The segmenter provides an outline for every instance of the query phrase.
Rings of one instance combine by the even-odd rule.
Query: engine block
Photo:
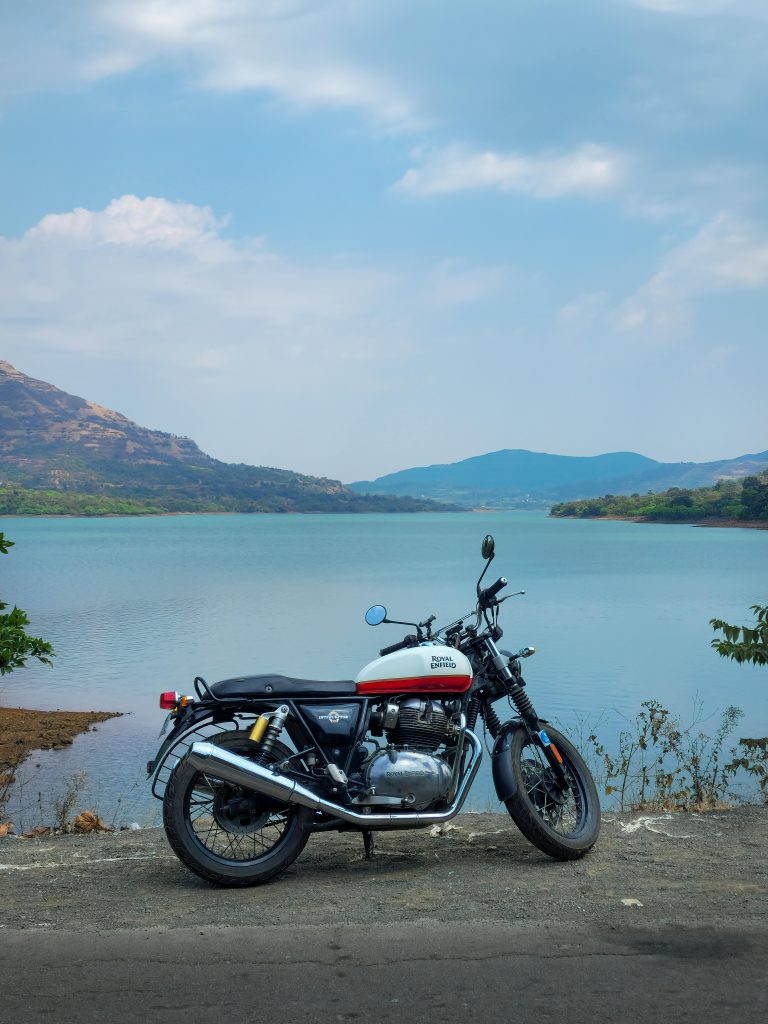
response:
[[[398,747],[404,747],[421,752],[432,753],[444,742],[449,733],[449,724],[448,717],[442,705],[438,702],[417,697],[406,697],[398,702],[399,710],[396,724],[387,730],[387,737],[390,743]]]

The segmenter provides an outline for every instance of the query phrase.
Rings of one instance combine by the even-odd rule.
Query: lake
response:
[[[155,751],[164,714],[156,703],[161,690],[191,691],[197,673],[210,682],[233,675],[275,672],[312,678],[349,679],[385,645],[400,639],[405,630],[396,626],[367,627],[362,616],[369,604],[384,603],[394,618],[450,620],[472,607],[484,533],[495,534],[497,556],[488,577],[507,575],[511,590],[526,590],[502,606],[503,647],[535,646],[538,654],[524,665],[530,694],[539,713],[574,731],[600,720],[599,735],[610,742],[644,699],[657,698],[688,722],[700,700],[711,732],[723,707],[734,703],[746,712],[738,735],[768,734],[768,672],[723,661],[710,648],[712,616],[738,622],[749,620],[748,605],[768,601],[768,531],[551,519],[542,513],[505,513],[325,515],[216,515],[94,519],[4,519],[0,528],[17,545],[0,560],[0,597],[27,610],[34,632],[52,642],[58,652],[53,669],[34,664],[0,680],[0,698],[6,705],[79,710],[117,710],[129,713],[76,740],[70,749],[33,755],[24,770],[15,814],[31,822],[38,793],[47,801],[68,774],[82,768],[88,773],[88,789],[79,802],[119,821],[150,820],[159,806],[145,786],[143,766]],[[487,758],[467,807],[497,810]]]

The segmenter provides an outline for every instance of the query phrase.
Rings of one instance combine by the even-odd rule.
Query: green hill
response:
[[[768,527],[768,471],[736,481],[720,481],[713,486],[693,489],[675,487],[663,492],[628,496],[606,495],[602,497],[556,504],[550,510],[551,516],[569,518],[629,518],[647,522],[724,522],[765,523]]]
[[[673,486],[696,487],[715,483],[719,479],[736,479],[768,468],[768,451],[717,462],[699,463],[662,463],[633,452],[615,452],[585,457],[555,455],[518,449],[505,449],[456,462],[404,470],[372,480],[352,482],[349,487],[360,493],[400,495],[405,494],[457,503],[467,507],[515,508],[536,507],[546,508],[556,501],[584,498],[600,493],[625,494],[662,490]]]
[[[336,480],[313,477],[282,469],[219,462],[202,452],[192,440],[140,426],[116,412],[67,393],[46,382],[28,377],[0,360],[0,511],[5,514],[104,514],[128,512],[289,512],[448,511],[447,507],[428,500],[356,494]]]

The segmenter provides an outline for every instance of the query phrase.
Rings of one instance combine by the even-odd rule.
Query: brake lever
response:
[[[499,605],[505,601],[513,597],[517,596],[526,595],[526,590],[521,590],[521,591],[506,595],[502,598],[496,601],[497,605]]]

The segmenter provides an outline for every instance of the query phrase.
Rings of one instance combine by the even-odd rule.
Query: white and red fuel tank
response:
[[[355,680],[357,694],[369,696],[411,693],[436,694],[461,694],[470,689],[472,679],[470,662],[465,655],[451,647],[431,644],[401,650],[376,659],[364,667]]]

